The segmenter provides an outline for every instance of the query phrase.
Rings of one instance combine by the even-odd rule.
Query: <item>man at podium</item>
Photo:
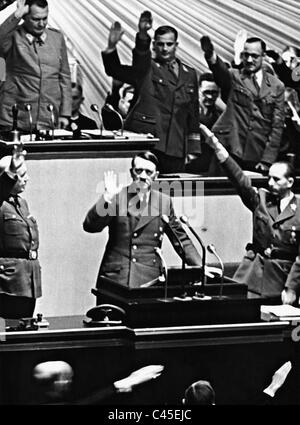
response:
[[[83,224],[84,230],[88,232],[101,232],[107,225],[109,229],[109,236],[97,281],[97,287],[99,287],[102,275],[122,285],[132,288],[136,288],[154,281],[161,275],[162,266],[157,250],[161,248],[163,238],[165,231],[176,251],[180,256],[184,255],[187,264],[201,266],[201,258],[195,247],[176,217],[170,195],[157,190],[158,186],[155,181],[158,174],[157,167],[158,161],[155,155],[150,152],[144,152],[136,155],[132,160],[130,171],[133,183],[126,187],[117,184],[117,176],[112,170],[104,174],[105,191],[96,204],[89,210]]]

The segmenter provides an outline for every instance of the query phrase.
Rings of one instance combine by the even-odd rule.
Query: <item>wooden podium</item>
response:
[[[260,322],[260,305],[267,303],[266,298],[248,292],[247,285],[237,283],[225,276],[221,295],[221,287],[220,278],[209,279],[204,286],[195,284],[195,278],[199,277],[200,267],[194,267],[185,270],[185,287],[181,283],[181,269],[175,268],[169,270],[167,287],[160,282],[150,287],[128,288],[104,277],[99,288],[92,289],[92,293],[97,296],[97,305],[106,303],[116,305],[124,309],[126,313],[124,324],[131,328],[178,326],[186,326],[208,324],[222,324],[256,322]],[[186,299],[181,299],[184,291],[187,295]]]

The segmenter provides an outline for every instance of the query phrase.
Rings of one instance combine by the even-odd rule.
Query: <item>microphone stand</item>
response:
[[[182,301],[187,301],[192,300],[192,298],[188,296],[186,290],[185,285],[185,281],[186,277],[185,274],[186,266],[185,268],[186,262],[186,257],[184,249],[182,244],[179,238],[175,232],[170,225],[169,220],[169,219],[164,213],[161,217],[163,221],[167,226],[174,237],[178,246],[179,246],[180,250],[180,254],[182,261],[182,268],[181,266],[182,274],[182,295],[178,297],[173,297],[174,299]]]
[[[164,298],[159,299],[159,301],[165,302],[169,302],[168,298],[167,300],[167,295],[168,277],[168,271],[166,263],[162,255],[161,249],[157,247],[155,248],[154,248],[156,253],[160,258],[163,270],[163,272],[164,276],[162,276],[164,279],[165,284],[164,287]]]
[[[99,121],[100,137],[101,138],[102,138],[103,132],[103,123],[100,113],[99,108],[97,104],[92,104],[90,107],[92,111],[97,113]]]
[[[52,141],[54,140],[54,136],[55,122],[54,112],[54,108],[52,104],[49,104],[47,107],[47,108],[51,115],[51,119],[52,135]]]
[[[206,260],[206,249],[204,244],[199,236],[194,229],[190,224],[186,216],[181,216],[180,219],[182,223],[186,224],[199,243],[201,247],[202,251],[202,264],[200,282],[201,282],[200,289],[202,292],[199,293],[196,289],[195,296],[194,294],[193,298],[199,300],[204,300],[211,299],[211,297],[205,295],[204,291],[206,282],[205,268]]]
[[[26,109],[28,113],[29,121],[30,137],[30,141],[32,141],[32,123],[33,123],[31,111],[31,104],[27,103],[25,106],[25,110]]]
[[[224,266],[223,262],[217,252],[213,244],[211,244],[207,246],[207,248],[209,251],[211,253],[216,257],[218,261],[221,266],[221,273],[222,271],[221,278],[220,287],[219,298],[221,299],[226,297],[223,297],[224,276]]]
[[[15,103],[12,107],[13,124],[12,125],[12,136],[13,142],[19,142],[20,139],[20,135],[18,129],[18,105],[16,104]]]

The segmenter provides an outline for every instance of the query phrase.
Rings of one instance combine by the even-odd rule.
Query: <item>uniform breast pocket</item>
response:
[[[267,96],[261,100],[260,104],[260,108],[263,115],[268,118],[273,112],[275,103],[275,101],[274,97],[270,95],[271,96]]]
[[[165,99],[166,95],[169,91],[168,85],[166,81],[161,77],[156,75],[153,75],[152,78],[152,82],[154,89],[154,96],[160,100]]]
[[[249,94],[247,90],[243,88],[238,86],[233,89],[233,102],[240,105],[241,106],[245,107],[250,105],[250,99],[251,101]]]
[[[10,214],[6,213],[3,218],[4,222],[4,233],[7,235],[12,235],[16,236],[18,235],[22,235],[26,226],[23,220],[19,217],[13,214]]]

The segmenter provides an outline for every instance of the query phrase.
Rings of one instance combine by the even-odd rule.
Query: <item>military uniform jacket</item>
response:
[[[221,143],[233,154],[244,161],[263,162],[270,164],[274,163],[277,158],[280,146],[282,132],[284,124],[284,85],[278,78],[263,70],[263,75],[262,84],[258,92],[252,81],[242,70],[236,69],[229,70],[219,57],[216,64],[210,64],[209,66],[213,73],[216,82],[222,90],[222,98],[227,105],[226,109],[214,125],[212,130],[216,135]]]
[[[199,126],[199,106],[197,74],[195,70],[177,59],[179,72],[178,77],[163,65],[151,58],[150,43],[150,37],[145,43],[136,36],[136,46],[133,51],[133,62],[132,67],[121,65],[118,55],[116,50],[108,54],[102,53],[103,63],[107,74],[122,81],[134,84],[136,93],[132,103],[133,107],[129,112],[125,122],[125,128],[136,133],[150,133],[159,138],[159,142],[155,145],[155,149],[174,157],[183,158],[189,153],[201,153]]]
[[[243,202],[253,212],[253,243],[248,249],[245,256],[233,278],[238,282],[248,284],[249,289],[260,294],[270,296],[278,296],[285,287],[293,289],[300,295],[300,261],[299,252],[300,242],[299,238],[300,232],[300,201],[294,196],[286,208],[279,214],[275,200],[271,193],[264,189],[257,189],[251,186],[250,178],[246,177],[240,168],[230,156],[222,165],[223,165],[229,177],[236,188]],[[279,257],[286,256],[287,260],[276,258],[279,251]]]
[[[98,277],[97,286],[101,285],[101,275],[111,279],[122,285],[134,288],[157,279],[162,273],[162,268],[160,258],[155,252],[156,247],[161,248],[164,233],[166,232],[175,249],[179,254],[179,248],[174,237],[162,220],[161,215],[166,214],[169,218],[169,223],[172,228],[182,243],[185,253],[187,264],[201,266],[201,257],[185,232],[179,221],[176,219],[170,197],[155,190],[151,190],[149,202],[141,212],[140,216],[133,215],[134,210],[129,206],[137,195],[131,194],[127,187],[123,189],[111,204],[107,205],[102,197],[90,210],[85,218],[83,226],[86,232],[100,232],[108,225],[109,236]]]
[[[29,212],[27,202],[19,196],[15,198],[11,197],[9,193],[15,182],[4,173],[0,177],[0,293],[4,293],[32,298],[36,298],[41,296],[41,270],[38,258],[31,260],[24,258],[31,250],[37,251],[39,244],[39,238],[38,229],[36,221]]]
[[[36,43],[31,35],[27,34],[23,25],[18,25],[20,21],[12,15],[0,26],[0,53],[6,60],[6,80],[2,88],[0,96],[0,126],[8,130],[12,128],[12,105],[19,104],[18,127],[22,130],[29,131],[29,117],[24,105],[28,102],[32,107],[33,128],[51,129],[51,118],[47,106],[53,103],[55,116],[71,116],[71,84],[66,45],[62,33],[55,29],[47,28],[44,33],[44,38],[41,44]]]

